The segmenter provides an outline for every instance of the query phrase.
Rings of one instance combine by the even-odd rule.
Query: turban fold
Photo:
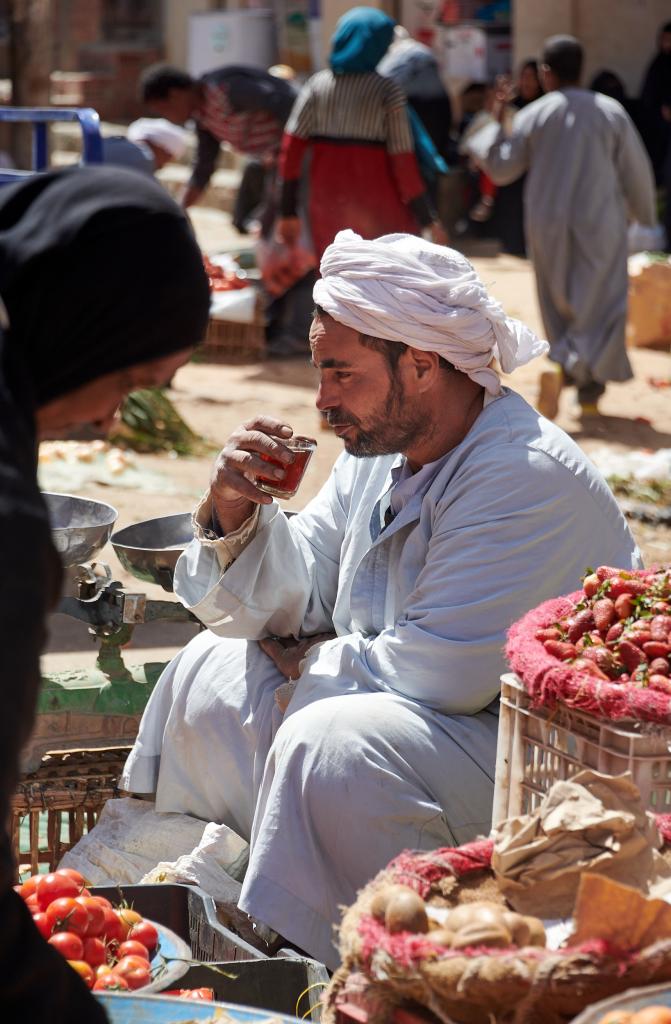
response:
[[[500,393],[500,376],[490,364],[496,357],[506,374],[549,350],[549,346],[521,322],[506,315],[501,305],[489,295],[470,262],[455,250],[426,241],[414,235],[394,234],[368,241],[349,230],[338,232],[333,243],[325,250],[320,267],[322,278],[314,285],[314,301],[337,321],[366,335],[406,344],[417,349],[436,352],[492,394]]]

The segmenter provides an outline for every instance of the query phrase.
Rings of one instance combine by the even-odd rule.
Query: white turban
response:
[[[179,159],[186,151],[190,134],[184,129],[163,118],[140,118],[130,124],[127,131],[127,139],[134,143],[148,142],[160,147],[168,152],[175,159]]]
[[[340,323],[366,335],[403,343],[418,349],[436,352],[492,394],[500,393],[500,382],[497,372],[488,365],[495,356],[506,374],[548,351],[549,346],[520,321],[508,317],[499,303],[489,295],[469,261],[457,251],[431,243],[413,235],[393,234],[370,241],[364,240],[350,229],[338,233],[333,243],[325,250],[320,267],[322,277],[314,286],[313,296],[316,303]]]

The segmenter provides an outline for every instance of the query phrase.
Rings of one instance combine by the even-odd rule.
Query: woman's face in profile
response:
[[[43,436],[58,431],[64,431],[85,425],[92,425],[102,432],[107,432],[110,428],[119,405],[128,392],[144,388],[160,386],[168,383],[178,368],[188,361],[193,351],[189,348],[173,354],[106,374],[40,407],[36,414],[38,435]]]

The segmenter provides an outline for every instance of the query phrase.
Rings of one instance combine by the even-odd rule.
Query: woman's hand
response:
[[[283,676],[289,680],[297,680],[300,675],[300,664],[310,649],[315,645],[334,638],[336,633],[322,633],[298,640],[292,638],[284,639],[266,638],[259,641],[259,646],[274,663]]]
[[[290,217],[283,217],[278,220],[276,230],[277,237],[280,242],[288,246],[294,246],[300,238],[301,226],[300,218],[295,215]]]

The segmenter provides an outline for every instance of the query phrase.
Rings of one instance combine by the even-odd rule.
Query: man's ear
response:
[[[410,346],[407,351],[411,361],[412,368],[418,383],[418,391],[425,392],[435,385],[440,373],[439,357],[437,353],[424,351]]]

